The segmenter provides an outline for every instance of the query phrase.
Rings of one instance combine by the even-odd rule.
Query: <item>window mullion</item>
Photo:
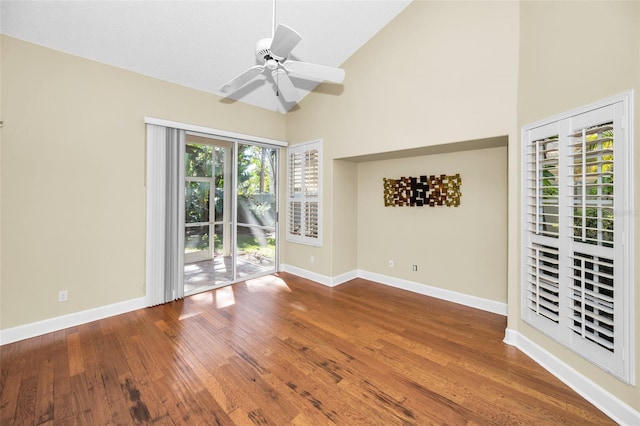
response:
[[[581,138],[582,163],[581,168],[582,173],[581,182],[581,206],[582,218],[581,222],[582,228],[582,241],[585,241],[586,235],[586,225],[587,219],[586,212],[587,208],[586,203],[587,203],[586,194],[587,189],[586,184],[586,178],[587,162],[586,153],[587,149],[586,144],[586,130],[587,129],[583,128]]]
[[[573,251],[572,224],[574,211],[573,204],[573,187],[574,183],[572,159],[573,149],[569,135],[570,127],[570,122],[566,120],[558,123],[559,138],[558,143],[558,178],[559,182],[558,189],[559,194],[558,211],[559,217],[558,222],[559,280],[559,336],[566,341],[570,336],[570,327],[572,319],[571,302],[571,291],[568,283],[572,266],[571,258],[567,255]]]
[[[535,168],[536,172],[535,189],[535,205],[536,213],[534,218],[535,224],[535,232],[538,236],[540,233],[540,216],[542,213],[542,209],[540,203],[540,176],[541,172],[540,163],[540,144],[537,140],[535,143]]]

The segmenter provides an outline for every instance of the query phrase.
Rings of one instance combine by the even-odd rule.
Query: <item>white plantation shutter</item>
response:
[[[616,302],[614,296],[614,286],[613,259],[602,258],[575,252],[571,257],[573,264],[569,290],[570,328],[579,336],[611,352],[615,352],[615,329],[614,316]]]
[[[614,353],[616,337],[615,310],[617,302],[614,287],[616,280],[614,266],[616,255],[614,245],[614,158],[614,122],[608,120],[608,113],[600,119],[606,122],[576,123],[582,125],[570,134],[569,150],[570,168],[569,180],[571,189],[570,203],[572,210],[569,233],[573,235],[571,260],[572,266],[569,294],[570,300],[569,307],[570,327],[576,335],[599,346],[609,352]]]
[[[305,202],[305,236],[311,238],[317,239],[319,235],[318,230],[319,232],[318,220],[319,222],[319,207],[318,202]]]
[[[633,178],[630,160],[633,156],[628,107],[631,98],[627,95],[523,129],[523,202],[522,319],[627,383],[633,382],[633,303],[631,299],[633,280],[633,244],[631,208]]]
[[[303,159],[303,153],[294,151],[289,153],[289,162],[288,166],[289,172],[289,194],[292,198],[302,193]]]
[[[288,234],[293,236],[297,236],[302,235],[302,203],[299,201],[289,201],[289,213]]]
[[[287,240],[312,245],[321,245],[321,141],[307,143],[288,147],[288,184]]]
[[[613,247],[614,169],[613,122],[596,125],[590,128],[583,128],[570,135],[570,151],[569,155],[572,169],[570,175],[570,184],[572,191],[573,220],[572,224],[575,240],[583,243],[607,247]]]
[[[554,247],[532,244],[527,253],[526,276],[525,280],[526,290],[526,308],[537,315],[555,323],[559,323],[559,272],[558,249]]]
[[[317,197],[319,190],[319,160],[320,154],[318,148],[312,148],[305,151],[304,156],[305,160],[304,165],[304,192],[307,197]]]
[[[302,192],[303,160],[303,153],[294,151],[288,153],[288,215],[287,234],[298,236],[302,235],[302,205],[301,196]]]
[[[523,318],[533,325],[555,333],[559,331],[560,311],[560,263],[558,238],[560,229],[559,213],[560,185],[559,127],[557,123],[550,123],[527,131],[524,146],[523,164],[525,205],[523,210],[525,231],[527,235],[526,244],[523,248],[524,263],[523,268]]]

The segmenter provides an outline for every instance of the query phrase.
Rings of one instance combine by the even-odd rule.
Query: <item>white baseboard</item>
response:
[[[401,289],[449,301],[470,307],[506,316],[507,314],[507,304],[440,288],[375,273],[359,270],[357,276],[366,279]]]
[[[0,330],[0,345],[2,345],[56,331],[90,322],[128,312],[146,307],[145,297],[129,300],[57,317],[2,330]]]
[[[281,264],[280,269],[281,271],[290,273],[313,281],[330,287],[334,287],[353,279],[357,278],[357,271],[351,271],[334,277],[330,277],[300,268],[291,265]]]
[[[504,342],[516,347],[591,403],[608,416],[621,425],[640,425],[640,413],[633,408],[610,393],[535,343],[515,330],[506,329]]]
[[[361,278],[420,294],[438,298],[474,308],[506,316],[507,314],[507,304],[503,303],[426,285],[410,281],[361,270],[354,270],[334,277],[330,277],[312,272],[304,269],[289,265],[281,264],[282,271],[291,273],[327,286],[334,287],[355,278]]]
[[[335,286],[335,285],[330,277],[310,271],[290,265],[284,264],[280,264],[280,271],[287,272],[299,276],[312,281],[331,287]]]

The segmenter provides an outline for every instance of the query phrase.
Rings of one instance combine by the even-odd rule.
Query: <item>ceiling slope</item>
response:
[[[271,37],[273,4],[270,0],[248,1],[197,1],[193,0],[173,1],[48,1],[1,0],[0,5],[0,33],[71,54],[221,96],[220,88],[239,73],[258,63],[254,50],[258,39]],[[276,2],[276,21],[292,27],[302,36],[302,40],[293,51],[290,59],[338,67],[409,4],[411,0],[351,0],[337,1],[290,0]],[[270,110],[285,112],[295,105],[278,98],[270,76],[261,76],[230,96],[230,101],[240,101]],[[316,82],[294,79],[294,83],[303,97],[316,86]]]

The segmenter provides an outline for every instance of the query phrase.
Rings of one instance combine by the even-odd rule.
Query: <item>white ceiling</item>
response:
[[[0,0],[0,32],[16,38],[217,95],[221,86],[251,66],[258,64],[255,54],[255,44],[260,38],[271,37],[273,4],[271,0],[246,0],[118,1]],[[276,5],[276,22],[292,26],[303,38],[292,52],[291,59],[331,66],[339,66],[409,4],[411,0],[277,0]],[[233,99],[275,111],[286,112],[293,106],[276,97],[271,78],[261,77],[231,95]],[[305,97],[318,83],[292,78],[301,95]]]

